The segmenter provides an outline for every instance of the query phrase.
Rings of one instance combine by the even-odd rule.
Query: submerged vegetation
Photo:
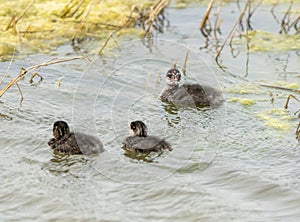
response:
[[[240,13],[235,22],[229,34],[225,39],[221,39],[222,22],[223,20],[221,15],[222,7],[226,2],[221,0],[220,1],[210,0],[206,12],[203,16],[199,26],[199,29],[204,37],[208,39],[213,38],[217,42],[216,51],[216,62],[219,64],[220,68],[223,68],[220,63],[219,58],[226,45],[229,46],[230,50],[234,52],[234,47],[242,46],[246,46],[245,49],[247,52],[260,51],[283,51],[300,49],[300,23],[299,6],[300,0],[290,1],[265,1],[261,0],[256,2],[249,0],[244,1],[243,3],[237,2]],[[255,15],[255,13],[262,4],[266,4],[271,5],[270,10],[270,14],[278,25],[278,33],[272,33],[265,30],[260,30],[254,29],[251,21]],[[275,12],[277,7],[281,3],[289,4],[282,14],[282,12]]]
[[[142,30],[135,27],[140,26],[143,30],[142,34],[151,33],[153,29],[160,29],[164,8],[169,4],[169,0],[141,0],[128,0],[124,1],[116,0],[68,0],[57,0],[53,1],[45,0],[37,0],[27,1],[11,0],[11,1],[1,1],[0,22],[0,58],[7,55],[12,55],[14,51],[24,53],[48,52],[59,45],[72,41],[73,42],[80,41],[84,38],[93,38],[103,40],[114,30],[116,34],[127,33],[133,33],[140,34]]]
[[[115,0],[68,0],[57,0],[53,1],[43,0],[21,1],[14,0],[1,2],[0,21],[0,54],[0,61],[3,60],[11,59],[10,66],[16,53],[24,54],[39,53],[48,53],[59,45],[69,42],[73,44],[80,42],[84,39],[92,38],[100,41],[98,55],[102,53],[108,42],[114,35],[136,33],[144,36],[151,35],[154,30],[161,32],[164,25],[164,9],[169,4],[169,0],[144,0],[140,1],[136,0],[129,0],[125,1]],[[16,84],[20,93],[21,103],[23,99],[23,95],[20,87],[17,82],[21,80],[27,75],[30,75],[29,83],[32,83],[34,78],[38,76],[42,82],[43,77],[38,74],[35,70],[41,67],[77,59],[89,59],[82,57],[72,57],[74,58],[61,59],[53,58],[52,60],[26,68],[21,68],[19,73],[6,84],[0,91],[0,98],[4,95],[6,91]],[[0,86],[8,75],[8,70],[3,75],[0,81]]]
[[[254,112],[254,116],[259,119],[264,121],[266,126],[285,131],[289,131],[292,127],[290,114],[283,105],[279,108],[274,108],[274,100],[280,97],[289,97],[288,94],[280,93],[274,93],[281,91],[291,93],[300,93],[299,87],[299,83],[275,82],[271,84],[253,83],[247,79],[249,59],[250,54],[264,52],[279,52],[296,51],[300,50],[300,0],[288,1],[284,0],[266,1],[254,1],[248,0],[236,2],[239,13],[231,29],[223,35],[222,30],[223,26],[222,7],[230,1],[221,1],[209,0],[206,11],[201,20],[199,27],[200,32],[206,40],[206,44],[203,48],[213,47],[215,54],[215,60],[221,70],[228,72],[227,68],[223,63],[221,57],[225,50],[229,50],[234,59],[241,51],[246,55],[246,75],[238,78],[244,81],[244,84],[236,85],[228,89],[227,92],[235,96],[228,101],[235,103],[239,103],[246,108],[256,105],[260,101],[266,102],[266,99],[259,98],[259,95],[269,95],[271,99],[272,108],[264,111],[260,113]],[[268,30],[255,29],[256,23],[252,22],[256,12],[263,5],[267,5],[270,11],[269,15],[274,21],[278,28],[278,32],[271,32]],[[299,124],[296,133],[298,141],[300,136]],[[236,74],[231,73],[232,76],[238,77]],[[213,41],[213,45],[208,43]],[[235,97],[240,94],[240,97]]]

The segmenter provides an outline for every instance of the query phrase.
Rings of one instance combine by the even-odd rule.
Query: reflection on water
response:
[[[24,94],[24,103],[19,107],[18,88],[12,88],[1,99],[0,168],[1,183],[0,206],[2,210],[0,218],[5,221],[31,220],[86,221],[243,221],[297,221],[299,217],[300,191],[300,150],[294,135],[299,119],[283,117],[282,121],[287,121],[296,128],[283,131],[270,127],[255,115],[272,109],[267,91],[242,94],[225,90],[243,82],[245,58],[241,54],[234,59],[226,52],[222,58],[229,72],[221,72],[210,58],[211,51],[198,50],[203,41],[199,37],[199,31],[191,32],[198,26],[199,8],[204,12],[205,7],[181,9],[168,9],[172,27],[152,43],[151,49],[143,46],[142,42],[138,41],[128,43],[112,57],[96,57],[90,65],[80,61],[75,61],[39,70],[44,80],[36,86],[31,86],[25,81],[19,82]],[[224,90],[227,103],[217,109],[183,109],[161,102],[158,97],[164,84],[162,80],[165,73],[174,63],[183,61],[186,50],[183,46],[170,41],[163,41],[162,38],[183,40],[194,51],[190,54],[187,73],[182,82],[207,82],[217,87],[214,74]],[[297,73],[299,66],[297,51],[276,54],[266,53],[250,54],[248,80],[254,83],[275,81],[298,82]],[[67,121],[72,129],[100,137],[106,151],[95,157],[53,153],[46,143],[52,136],[52,123],[61,119]],[[129,135],[128,125],[132,120],[142,119],[149,127],[149,134],[162,137],[172,144],[173,150],[169,152],[142,154],[122,150],[122,140]],[[15,60],[10,72],[12,76],[22,67],[50,60],[50,56],[33,54],[24,61]],[[278,95],[272,105],[279,109],[285,102],[285,94],[280,91],[273,91]],[[252,105],[242,105],[229,100],[234,97],[255,99],[256,103]],[[74,52],[71,46],[63,46],[56,52],[60,55]],[[298,103],[291,103],[289,107],[290,116],[299,109]],[[1,70],[6,70],[8,63],[0,63]],[[57,80],[63,76],[61,86],[57,87]],[[226,15],[231,18],[234,11]],[[230,6],[223,9],[230,11]],[[196,40],[188,39],[197,36]]]
[[[124,154],[125,156],[135,160],[142,161],[144,161],[150,163],[154,162],[156,158],[158,158],[163,152],[164,151],[156,152],[150,152],[152,151],[144,152],[137,152],[134,150],[124,149]]]

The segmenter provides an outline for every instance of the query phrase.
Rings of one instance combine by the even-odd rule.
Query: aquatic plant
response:
[[[7,55],[13,55],[14,51],[24,53],[48,52],[60,45],[71,41],[74,42],[84,39],[93,38],[102,41],[113,31],[118,32],[118,34],[122,34],[121,30],[129,30],[134,29],[133,33],[138,34],[141,27],[144,31],[144,35],[151,34],[154,30],[161,31],[165,19],[163,13],[164,8],[169,4],[169,0],[141,0],[143,1],[131,0],[124,1],[118,0],[105,0],[101,1],[93,0],[56,0],[52,1],[42,0],[33,0],[29,2],[26,0],[14,0],[10,1],[5,1],[1,3],[0,21],[0,28],[3,32],[0,32],[0,59],[7,59]]]
[[[223,43],[219,45],[220,40],[222,19],[220,15],[221,10],[224,3],[222,0],[218,1],[218,5],[214,11],[213,9],[216,4],[216,0],[210,0],[206,12],[203,16],[199,26],[199,29],[201,33],[205,38],[214,37],[217,43],[216,50],[216,61],[220,68],[225,69],[220,63],[219,58],[226,45],[229,46],[232,54],[234,50],[233,45],[235,43],[239,45],[245,45],[247,52],[252,51],[261,51],[280,50],[280,51],[300,48],[300,39],[299,35],[300,31],[300,17],[298,12],[293,10],[294,1],[291,1],[281,20],[275,14],[275,7],[282,2],[288,3],[286,1],[266,2],[261,0],[256,3],[250,0],[245,1],[244,8],[240,9],[240,1],[237,2],[240,13],[236,20],[236,21],[228,35],[224,38]],[[272,4],[271,10],[270,10],[273,17],[279,26],[278,34],[272,33],[266,31],[254,29],[251,24],[251,19],[262,3],[267,4]],[[214,13],[214,21],[211,21],[211,13]]]

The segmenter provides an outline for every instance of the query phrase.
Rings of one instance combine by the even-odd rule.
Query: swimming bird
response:
[[[104,151],[102,142],[97,138],[93,136],[81,133],[77,133],[71,132],[70,131],[68,124],[64,121],[56,121],[53,126],[53,136],[54,138],[49,139],[48,145],[54,150],[61,153],[72,154],[86,154],[84,155],[98,154]]]
[[[139,152],[144,152],[159,151],[167,149],[168,150],[172,150],[171,145],[163,139],[161,139],[155,136],[148,136],[146,124],[141,121],[134,121],[130,123],[130,136],[126,138],[123,142],[125,149],[133,150]]]
[[[179,70],[175,68],[168,70],[166,77],[166,85],[163,89],[160,95],[160,99],[164,102],[172,103],[179,106],[189,106],[204,107],[209,106],[214,107],[222,104],[224,100],[220,91],[210,86],[203,84],[202,85],[198,84],[187,84],[179,85],[181,78],[181,74]]]

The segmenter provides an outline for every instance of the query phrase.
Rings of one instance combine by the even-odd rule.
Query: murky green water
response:
[[[198,23],[205,8],[198,6],[185,9],[168,9],[166,14],[172,25],[154,40],[151,47],[146,47],[139,40],[122,43],[121,50],[116,50],[105,57],[95,57],[91,64],[78,60],[41,69],[39,73],[44,77],[44,81],[36,85],[29,85],[26,79],[20,83],[24,96],[24,102],[20,106],[17,87],[11,89],[0,99],[1,113],[11,117],[0,119],[1,125],[1,170],[0,217],[1,221],[94,221],[298,221],[300,201],[300,151],[294,133],[299,120],[294,114],[300,106],[293,100],[285,115],[273,116],[267,113],[274,108],[283,108],[287,92],[262,87],[250,94],[240,94],[230,89],[237,86],[249,91],[249,80],[252,85],[280,82],[299,83],[299,50],[280,52],[264,52],[250,54],[248,65],[246,53],[242,51],[237,58],[233,58],[229,50],[224,50],[221,59],[227,69],[224,73],[214,62],[213,39],[207,49],[199,49],[205,41],[198,31]],[[218,109],[197,111],[193,109],[175,110],[159,101],[158,96],[164,85],[164,73],[176,62],[180,66],[183,62],[187,48],[191,50],[188,62],[188,75],[182,79],[187,82],[207,82],[223,90],[226,103]],[[99,157],[65,156],[54,155],[47,144],[52,132],[52,123],[58,119],[63,119],[69,122],[73,129],[100,137],[106,149]],[[128,135],[128,122],[139,118],[147,123],[151,134],[163,137],[172,144],[174,150],[158,156],[153,153],[148,162],[127,157],[121,147],[122,139]],[[53,57],[45,55],[32,55],[23,60],[15,60],[9,71],[12,78],[18,73],[20,68],[44,62]],[[268,27],[271,31],[278,30],[266,8],[262,8],[253,19],[253,26],[258,29]],[[225,38],[238,12],[233,4],[224,8],[225,21],[222,31]],[[282,130],[269,126],[267,121],[262,118],[262,114],[282,121],[287,128]],[[57,51],[59,56],[76,55],[71,46],[62,46]],[[232,98],[249,99],[256,101],[252,106],[242,105],[238,102],[232,102]],[[0,63],[1,74],[7,69],[8,62]],[[275,95],[274,105],[270,103],[270,91]],[[57,79],[61,79],[61,87],[57,86]]]

